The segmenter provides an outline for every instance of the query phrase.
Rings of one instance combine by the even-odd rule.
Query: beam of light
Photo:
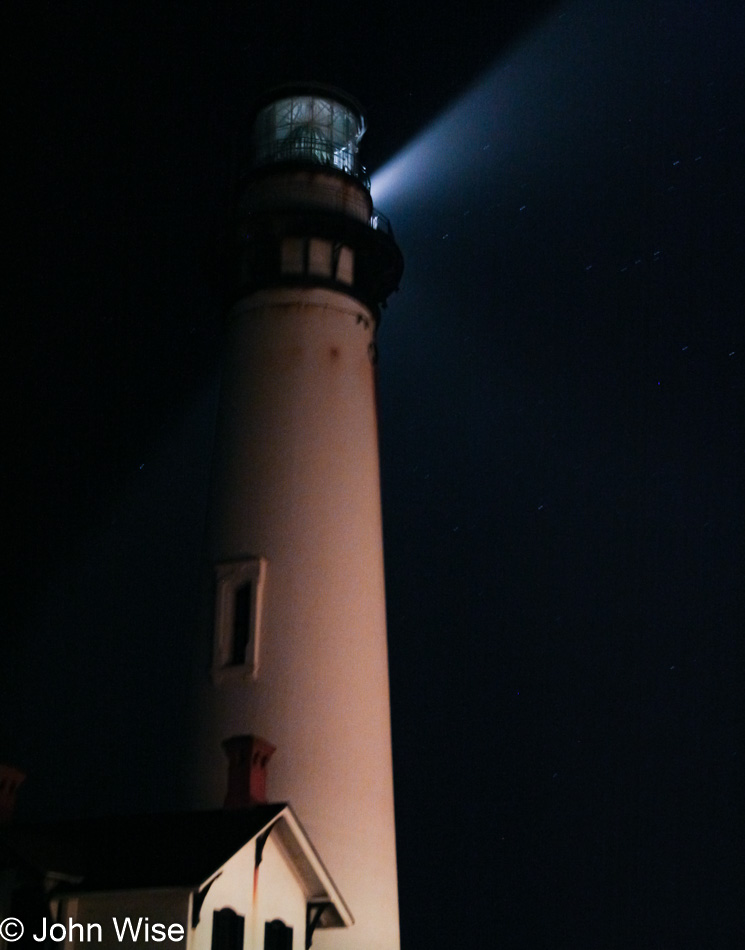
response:
[[[513,152],[523,124],[524,90],[519,79],[527,57],[534,54],[536,34],[532,34],[521,46],[513,49],[477,80],[466,93],[453,103],[437,118],[371,177],[371,191],[375,204],[401,206],[401,202],[418,201],[435,193],[442,192],[459,179],[466,182],[473,175],[479,173],[486,162],[493,165],[495,159],[506,159]]]
[[[509,112],[509,89],[503,66],[498,65],[400,151],[371,177],[371,192],[375,204],[399,204],[403,199],[418,200],[434,192],[441,191],[456,176],[467,174],[470,166],[479,161],[479,152],[498,151],[504,146],[504,135],[494,131],[500,127],[495,112],[505,118]]]
[[[594,46],[608,46],[609,15],[597,16],[589,3],[578,0],[543,21],[519,43],[504,53],[467,91],[371,177],[371,192],[375,204],[398,213],[432,198],[455,194],[504,171],[509,164],[514,172],[525,162],[534,163],[548,136],[557,132],[574,137],[575,130],[569,130],[562,102],[576,95],[577,77],[586,74],[595,55]],[[615,25],[622,30],[623,21]]]

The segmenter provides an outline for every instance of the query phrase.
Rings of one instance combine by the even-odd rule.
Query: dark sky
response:
[[[234,141],[252,98],[276,82],[313,77],[345,87],[366,105],[369,130],[364,142],[376,200],[392,221],[407,264],[402,287],[385,312],[379,338],[382,460],[403,947],[454,947],[470,941],[509,948],[735,948],[743,943],[742,887],[743,360],[745,15],[738,3],[633,1],[623,4],[581,2],[485,6],[478,18],[413,2],[346,5],[163,3],[25,5],[7,45],[11,66],[10,302],[5,320],[10,433],[5,441],[9,618],[0,712],[0,754],[29,769],[21,810],[26,816],[177,807],[190,714],[186,672],[198,627],[202,536],[218,373],[220,311],[209,281],[214,247],[229,210]]]

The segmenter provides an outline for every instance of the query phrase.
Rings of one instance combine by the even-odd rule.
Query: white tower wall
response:
[[[198,805],[214,807],[224,799],[226,770],[221,742],[229,736],[253,733],[275,745],[267,789],[271,801],[290,801],[356,920],[351,929],[315,931],[313,947],[352,950],[397,950],[399,933],[375,373],[373,362],[376,317],[360,288],[390,252],[366,266],[360,255],[380,242],[370,227],[371,202],[363,185],[351,174],[286,161],[288,137],[281,166],[247,178],[238,212],[254,242],[239,268],[250,286],[228,316],[208,547],[213,564],[261,564],[253,603],[256,624],[246,666],[225,661],[228,654],[218,646],[211,683],[205,682],[200,709]],[[355,155],[345,150],[334,165],[350,168]],[[300,114],[290,99],[283,117]]]
[[[354,928],[346,932],[316,931],[317,946],[394,950],[399,940],[387,653],[374,369],[370,360],[373,319],[353,298],[323,288],[262,291],[241,302],[231,314],[218,443],[215,513],[211,552],[215,562],[245,556],[266,558],[256,674],[225,678],[208,689],[201,747],[213,751],[212,763],[202,770],[204,802],[220,803],[225,793],[225,759],[219,743],[228,736],[251,732],[267,737],[278,749],[271,762],[269,796],[292,804],[356,918]]]

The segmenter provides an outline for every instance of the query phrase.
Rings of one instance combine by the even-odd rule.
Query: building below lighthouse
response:
[[[182,950],[308,950],[325,930],[353,927],[352,915],[309,838],[288,803],[268,803],[263,795],[269,746],[255,737],[234,737],[225,745],[229,760],[228,791],[224,808],[197,812],[79,819],[35,825],[18,825],[6,821],[0,831],[0,949],[58,945],[70,950],[93,943],[101,950],[159,945]]]
[[[402,259],[386,220],[374,211],[357,147],[366,127],[356,100],[330,87],[301,84],[277,89],[258,103],[251,120],[251,142],[239,184],[230,246],[225,351],[207,546],[215,592],[209,671],[200,684],[195,806],[212,807],[225,797],[220,745],[230,735],[260,735],[278,749],[272,761],[270,797],[289,802],[321,853],[355,917],[352,928],[320,934],[319,947],[392,950],[399,945],[397,885],[376,396],[376,333],[380,308],[401,279]]]

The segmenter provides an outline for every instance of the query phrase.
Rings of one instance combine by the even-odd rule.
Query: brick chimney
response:
[[[228,758],[228,783],[224,806],[227,809],[249,808],[267,802],[266,789],[267,763],[275,751],[275,747],[262,738],[250,735],[228,737],[222,744]]]
[[[15,807],[18,789],[26,777],[25,773],[16,767],[0,762],[0,825],[7,823],[12,819]]]

